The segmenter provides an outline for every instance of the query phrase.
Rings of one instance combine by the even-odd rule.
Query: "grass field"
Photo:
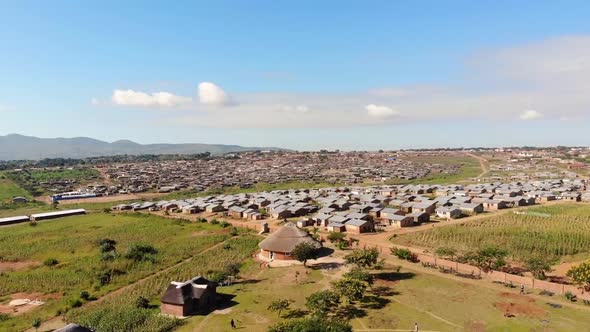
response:
[[[21,196],[31,198],[31,197],[27,191],[20,187],[6,176],[3,172],[0,172],[0,203],[10,201],[13,197],[17,196]]]
[[[215,225],[174,221],[155,216],[137,214],[115,215],[99,213],[40,222],[35,226],[21,224],[0,229],[0,262],[30,262],[33,266],[26,269],[0,273],[0,302],[5,302],[12,293],[39,293],[52,296],[45,305],[25,314],[0,322],[0,331],[17,331],[30,326],[30,322],[35,318],[46,319],[55,315],[58,310],[65,311],[79,298],[82,291],[86,291],[97,297],[180,262],[205,249],[230,238],[229,230]],[[136,262],[122,257],[132,245],[137,243],[150,244],[158,250],[154,263],[147,261]],[[97,241],[104,238],[109,238],[117,241],[116,249],[120,256],[113,261],[102,261]],[[97,274],[109,270],[113,276],[111,282],[101,286]],[[56,259],[58,264],[54,266],[46,266],[42,263],[49,259]]]
[[[350,322],[356,331],[411,331],[415,322],[419,323],[421,331],[583,331],[590,323],[590,318],[586,310],[565,307],[558,309],[553,309],[544,301],[505,292],[502,288],[485,288],[472,283],[445,279],[441,277],[408,270],[403,270],[399,273],[386,270],[378,273],[389,276],[390,280],[377,280],[375,286],[390,288],[390,293],[383,296],[379,302],[359,303],[358,318],[352,318]],[[231,331],[229,321],[234,319],[242,331],[266,331],[268,327],[278,322],[305,314],[305,298],[314,292],[328,288],[331,282],[342,272],[338,269],[326,270],[305,269],[301,266],[260,270],[254,265],[245,276],[249,282],[225,287],[221,291],[235,295],[236,305],[221,313],[189,318],[177,331],[181,332],[212,331]],[[267,309],[271,301],[277,299],[290,299],[294,301],[291,305],[291,312],[283,312],[283,317],[279,318],[278,314]],[[517,317],[509,318],[503,316],[508,306]],[[296,281],[295,272],[300,272]]]
[[[194,256],[191,260],[154,277],[152,277],[100,302],[92,303],[80,309],[76,309],[68,313],[67,318],[70,321],[78,322],[86,326],[93,326],[99,332],[112,331],[135,331],[139,332],[146,331],[167,331],[166,327],[178,326],[179,322],[158,315],[159,298],[171,281],[184,281],[199,275],[207,275],[212,271],[223,270],[226,265],[232,263],[241,263],[248,259],[257,246],[259,237],[251,235],[246,235],[227,240],[226,245],[217,247],[212,250]],[[149,299],[154,308],[138,310],[133,307],[133,300],[140,296]],[[146,318],[137,326],[132,322],[138,322],[137,315],[142,315]],[[220,331],[216,327],[210,331]]]
[[[521,260],[529,256],[533,253],[548,256],[556,256],[562,260],[567,260],[569,256],[577,255],[576,259],[589,257],[590,251],[590,205],[578,203],[543,206],[530,209],[523,215],[518,215],[511,213],[496,215],[463,224],[435,228],[421,232],[403,235],[392,238],[393,243],[435,250],[440,247],[450,247],[462,252],[470,251],[489,246],[496,246],[506,249],[511,257],[516,260]]]
[[[421,156],[403,157],[402,159],[423,163],[450,165],[459,165],[460,169],[458,173],[454,174],[447,174],[443,173],[437,174],[433,174],[424,178],[407,181],[399,181],[395,180],[390,184],[405,183],[428,184],[448,184],[466,181],[479,175],[482,171],[479,161],[474,158],[464,155],[427,155]]]

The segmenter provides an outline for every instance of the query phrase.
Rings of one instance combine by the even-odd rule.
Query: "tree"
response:
[[[344,278],[348,278],[357,280],[363,282],[364,282],[368,285],[372,285],[374,280],[374,278],[372,274],[358,267],[354,267],[348,272],[343,275]]]
[[[37,331],[39,327],[40,327],[42,323],[41,319],[37,318],[35,319],[34,319],[32,323],[32,327],[36,329],[34,330]]]
[[[552,270],[552,265],[555,260],[551,258],[544,256],[539,255],[535,255],[530,257],[526,259],[524,263],[526,269],[528,269],[532,273],[535,278],[542,280],[546,279],[546,273],[551,272]]]
[[[290,320],[285,322],[281,322],[269,328],[268,332],[311,332],[309,331],[318,332],[352,332],[352,326],[348,323],[344,321],[333,319],[327,319],[315,316],[317,317],[306,318],[297,320]]]
[[[271,302],[267,309],[274,312],[278,312],[278,316],[281,317],[281,315],[282,311],[289,310],[290,306],[293,301],[289,299],[279,299]]]
[[[159,251],[152,246],[148,244],[133,244],[129,249],[125,257],[125,258],[134,260],[138,262],[141,261],[148,261],[155,262],[154,254],[155,256]]]
[[[464,259],[479,267],[486,272],[491,270],[498,269],[506,265],[505,257],[507,256],[507,251],[502,249],[497,248],[492,246],[481,249],[474,253],[470,253],[465,256]]]
[[[587,290],[590,290],[590,262],[585,262],[573,267],[568,271],[566,275],[572,279],[576,285],[580,286]]]
[[[365,249],[355,250],[351,253],[345,256],[344,258],[347,264],[353,264],[360,268],[364,268],[371,267],[376,264],[377,264],[379,256],[379,251],[375,248],[369,248]]]
[[[294,258],[303,263],[304,266],[306,266],[306,262],[310,259],[314,259],[318,257],[317,249],[310,244],[306,242],[303,242],[299,244],[292,250],[291,254]]]
[[[324,317],[333,309],[337,307],[340,303],[340,295],[334,291],[328,290],[324,290],[313,293],[308,297],[306,299],[306,306],[312,314],[317,316]]]
[[[449,247],[441,247],[437,249],[435,253],[440,257],[444,259],[448,259],[452,260],[456,257],[457,253],[456,249]]]
[[[336,243],[343,241],[346,236],[346,234],[337,232],[330,232],[327,237],[327,238],[331,243],[338,242]]]
[[[416,262],[417,260],[416,254],[412,253],[409,249],[399,248],[390,248],[391,253],[401,260],[406,260],[412,262]]]
[[[344,278],[334,283],[334,287],[339,294],[347,299],[349,303],[353,303],[355,301],[360,300],[363,296],[367,288],[367,284],[361,281],[354,279],[348,278]]]

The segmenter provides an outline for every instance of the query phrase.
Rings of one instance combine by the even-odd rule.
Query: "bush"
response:
[[[213,225],[218,225],[220,222],[216,219],[212,219],[210,223]]]
[[[57,265],[59,263],[57,259],[51,258],[47,258],[43,263],[45,266],[50,267]]]
[[[566,299],[572,302],[575,302],[577,300],[577,296],[572,293],[572,292],[569,291],[565,293],[565,295]]]
[[[89,292],[86,291],[82,291],[80,294],[80,298],[86,301],[88,301],[90,297],[90,296]]]
[[[83,304],[83,302],[79,299],[75,299],[70,302],[70,306],[73,308],[81,307]]]
[[[136,298],[134,302],[134,306],[137,308],[148,309],[150,305],[149,304],[149,300],[146,298],[142,296],[140,296]]]
[[[5,313],[0,313],[0,322],[5,321],[9,319],[10,319],[11,316],[9,314]]]
[[[230,231],[230,235],[233,236],[237,236],[239,233],[237,228],[236,227],[232,227]]]
[[[335,232],[330,232],[327,237],[328,240],[332,243],[336,242],[340,242],[344,240],[347,234]]]
[[[138,262],[142,261],[146,261],[155,262],[155,256],[159,251],[149,244],[133,244],[129,249],[126,255],[125,254],[125,258],[133,260]]]

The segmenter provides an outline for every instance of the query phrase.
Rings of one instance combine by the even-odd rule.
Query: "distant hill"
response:
[[[80,158],[119,155],[126,154],[130,155],[153,154],[191,154],[207,152],[214,154],[222,154],[232,152],[263,150],[284,150],[279,148],[265,147],[246,147],[235,145],[207,144],[190,143],[186,144],[141,144],[128,140],[119,140],[111,143],[86,137],[64,138],[40,138],[15,134],[11,134],[4,136],[0,136],[0,160],[35,160],[47,158]]]

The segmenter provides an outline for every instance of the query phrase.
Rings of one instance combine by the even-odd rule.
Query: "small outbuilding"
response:
[[[161,313],[180,317],[184,317],[199,314],[207,314],[213,307],[217,297],[216,288],[218,283],[212,282],[201,276],[198,276],[190,280],[183,282],[171,282],[161,299]]]

